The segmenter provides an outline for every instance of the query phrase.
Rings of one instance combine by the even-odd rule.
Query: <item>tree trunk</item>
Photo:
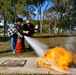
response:
[[[50,34],[50,22],[49,24],[49,36]]]
[[[13,17],[12,23],[15,23],[15,17]]]
[[[42,33],[42,28],[43,24],[42,26],[42,20],[40,20],[40,33]]]
[[[40,33],[42,33],[42,27],[43,25],[42,20],[41,9],[40,7],[40,13],[39,11],[40,17]]]
[[[6,37],[7,27],[6,22],[7,22],[5,18],[4,21],[4,39]]]

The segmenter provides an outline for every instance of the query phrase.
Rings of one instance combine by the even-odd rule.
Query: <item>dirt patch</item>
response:
[[[22,67],[26,64],[27,60],[7,60],[3,62],[2,62],[0,66],[3,67]]]

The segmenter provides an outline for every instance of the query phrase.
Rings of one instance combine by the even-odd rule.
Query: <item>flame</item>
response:
[[[61,69],[62,70],[68,70],[68,66],[72,61],[72,57],[71,53],[67,51],[63,48],[59,47],[55,47],[55,48],[49,50],[45,52],[45,53],[43,57],[44,58],[40,57],[37,59],[37,63],[42,66],[45,67],[51,68],[55,66]]]

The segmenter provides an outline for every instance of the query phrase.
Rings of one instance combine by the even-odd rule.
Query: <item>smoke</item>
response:
[[[35,51],[39,56],[43,56],[46,50],[50,49],[49,48],[48,46],[44,44],[33,38],[26,36],[24,36],[26,40]]]
[[[75,37],[69,37],[71,36],[67,37],[66,37],[64,42],[61,42],[60,46],[64,48],[68,51],[75,53],[76,53],[76,43],[75,39],[76,39]]]
[[[75,38],[73,37],[68,37],[66,41],[63,43],[62,44],[65,49],[72,52],[76,52],[75,49],[76,49],[76,45]]]

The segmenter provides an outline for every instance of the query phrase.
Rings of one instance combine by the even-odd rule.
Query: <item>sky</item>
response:
[[[1,22],[4,26],[4,20],[1,20]]]
[[[47,1],[46,1],[42,7],[42,13],[45,9],[45,8],[47,5],[48,4],[48,5],[47,9],[53,6],[54,4],[51,2],[49,2],[49,5]],[[35,12],[34,12],[36,15],[36,17],[32,19],[37,20],[38,19],[38,15],[37,8]],[[22,18],[25,20],[26,20],[26,17]]]
[[[48,5],[48,6],[47,9],[55,5],[51,2],[49,2],[49,5],[48,2],[46,1],[42,7],[42,13],[44,11],[46,6],[47,6],[47,3]],[[36,9],[36,13],[35,11],[36,15],[38,14]],[[38,17],[37,15],[35,19],[37,20],[37,16]]]
[[[43,8],[42,6],[42,10],[43,12],[46,6],[47,6],[48,2],[45,2]],[[49,2],[48,8],[52,7],[54,4],[51,2]]]

